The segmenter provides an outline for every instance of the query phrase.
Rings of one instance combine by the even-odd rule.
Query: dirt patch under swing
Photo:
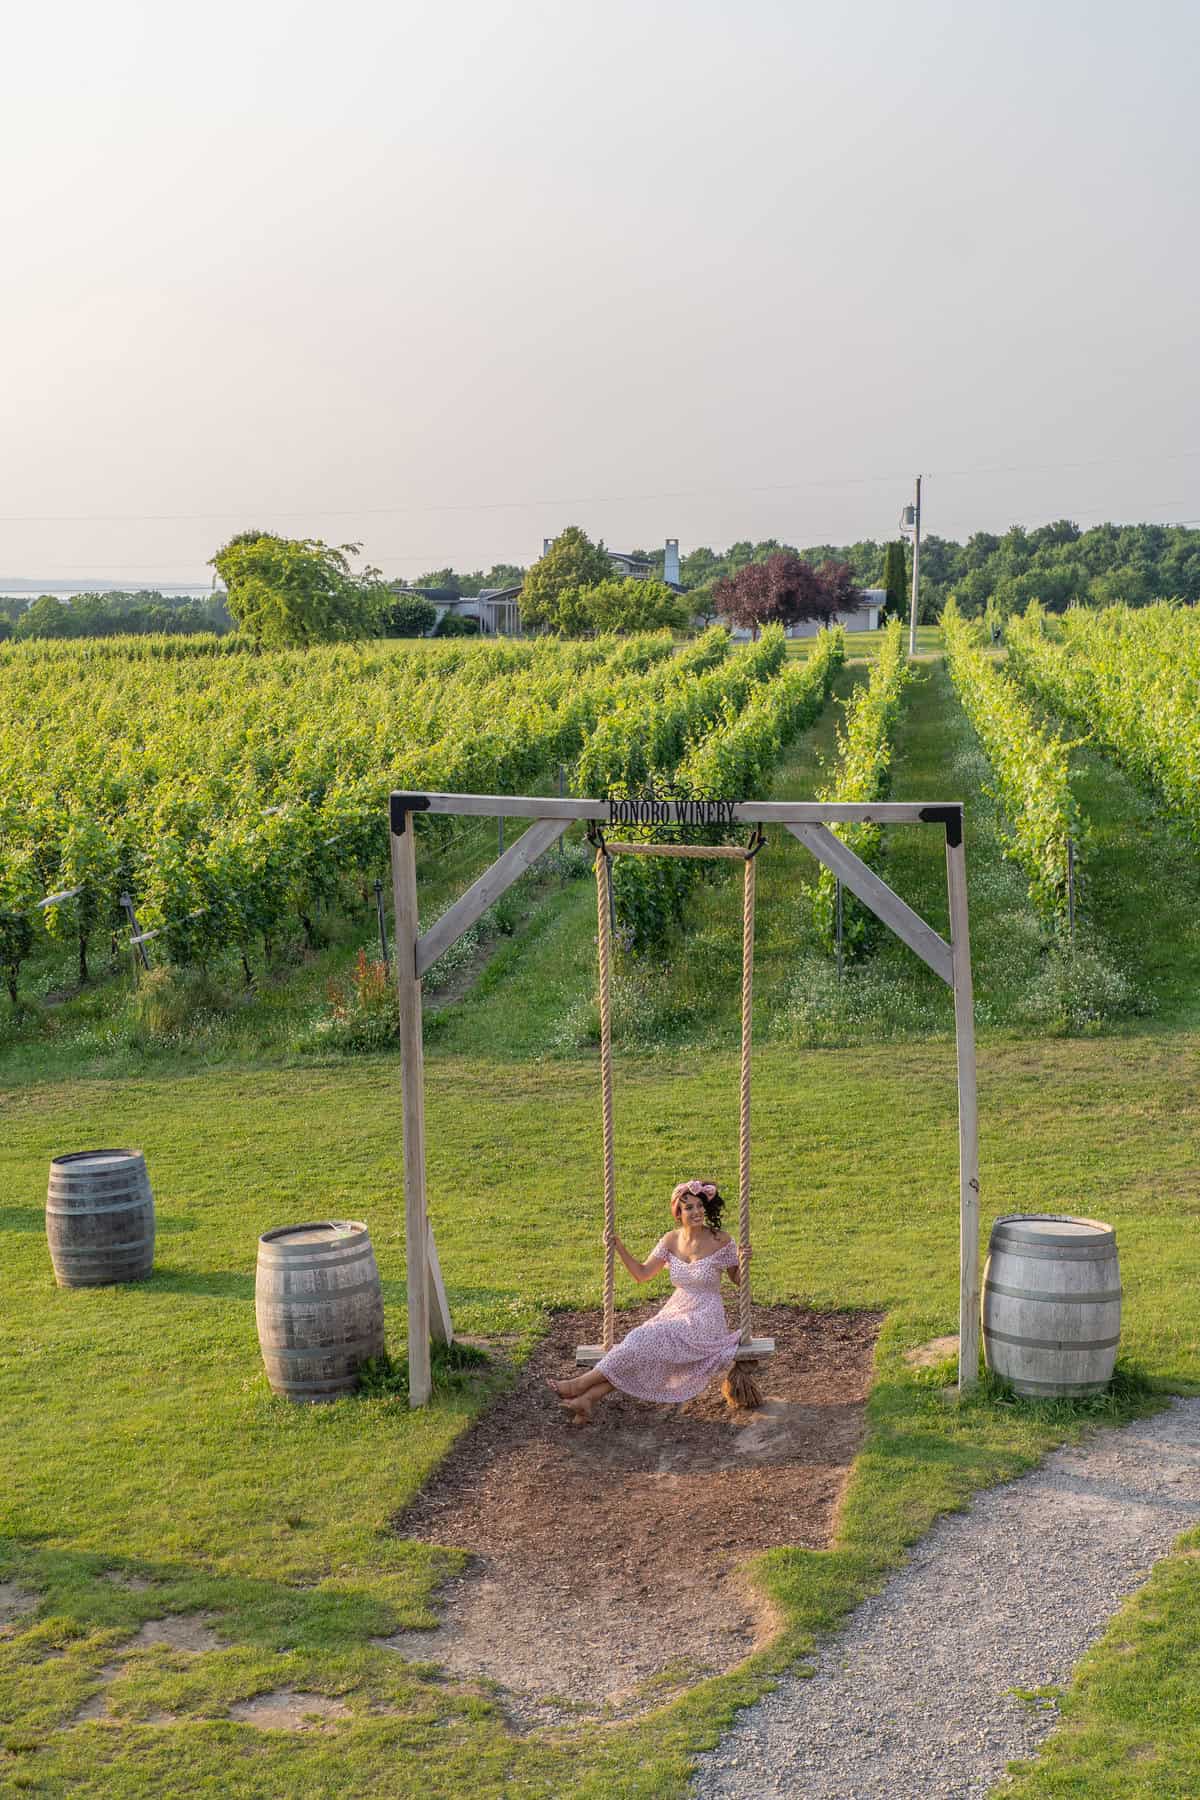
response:
[[[471,1551],[469,1569],[443,1588],[444,1621],[433,1631],[403,1631],[381,1642],[410,1658],[435,1662],[461,1677],[484,1677],[506,1689],[508,1710],[519,1724],[545,1722],[580,1709],[632,1711],[662,1698],[672,1688],[734,1665],[768,1636],[772,1624],[737,1568],[749,1555],[779,1545],[819,1548],[829,1543],[849,1467],[864,1438],[864,1408],[880,1314],[818,1313],[778,1305],[755,1308],[755,1333],[776,1339],[776,1354],[760,1373],[765,1405],[752,1413],[728,1411],[716,1385],[682,1408],[642,1404],[617,1392],[598,1406],[591,1426],[573,1427],[543,1379],[571,1373],[575,1343],[598,1341],[601,1327],[596,1313],[561,1314],[516,1381],[461,1438],[421,1494],[393,1523],[400,1535]],[[657,1310],[647,1306],[621,1316],[621,1333]]]

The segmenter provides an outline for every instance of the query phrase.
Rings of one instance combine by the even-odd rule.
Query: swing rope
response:
[[[596,844],[595,867],[597,884],[602,1121],[605,1254],[603,1297],[603,1347],[606,1352],[614,1347],[615,1336],[614,1300],[615,1278],[615,1179],[613,1133],[610,972],[611,962],[611,865],[601,836]]]
[[[611,1024],[612,901],[610,856],[601,832],[588,832],[595,845],[597,901],[605,1255],[603,1294],[603,1348],[607,1352],[615,1343],[615,1162],[614,1153]],[[739,1134],[739,1215],[738,1238],[739,1290],[739,1335],[742,1346],[751,1343],[751,1302],[748,1256],[750,1245],[750,1102],[756,857],[765,840],[758,830],[744,853]]]
[[[744,871],[741,1017],[741,1050],[739,1140],[739,1320],[741,1345],[749,1344],[751,1337],[751,1303],[748,1260],[750,1221],[750,1098],[753,953],[754,940],[756,851],[747,855]]]

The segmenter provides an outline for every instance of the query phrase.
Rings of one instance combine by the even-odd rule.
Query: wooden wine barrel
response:
[[[367,1227],[363,1222],[324,1221],[274,1229],[259,1238],[256,1283],[256,1313],[260,1345],[271,1390],[298,1402],[330,1401],[355,1390],[360,1363],[385,1351],[381,1283]]]
[[[154,1202],[143,1153],[134,1149],[100,1149],[57,1156],[51,1161],[46,1206],[47,1234],[56,1283],[63,1287],[117,1284],[144,1278],[152,1272],[155,1234]]]
[[[1111,1227],[1095,1220],[1049,1215],[1015,1215],[999,1218],[992,1227],[983,1285],[982,1318],[986,1365],[1023,1395],[1035,1397],[1088,1395],[1102,1390],[1112,1377],[1120,1334],[1121,1290],[1115,1233]]]

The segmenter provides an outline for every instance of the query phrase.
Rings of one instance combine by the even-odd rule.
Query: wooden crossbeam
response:
[[[949,986],[955,985],[951,947],[871,869],[823,824],[789,823],[788,830],[826,866],[886,924]]]
[[[734,824],[765,824],[815,823],[946,824],[946,814],[961,819],[961,802],[880,802],[870,803],[783,801],[750,801],[730,804],[730,818]],[[407,792],[397,791],[391,797],[394,809],[412,808],[419,812],[481,816],[609,822],[612,804],[606,799]],[[667,823],[687,823],[686,819],[676,821],[673,814]]]
[[[543,819],[531,825],[416,942],[416,972],[418,979],[527,870],[538,857],[564,834],[571,822],[568,818]]]

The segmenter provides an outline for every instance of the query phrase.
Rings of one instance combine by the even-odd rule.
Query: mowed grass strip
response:
[[[270,1226],[329,1215],[367,1218],[381,1265],[392,1348],[403,1351],[404,1299],[398,1079],[394,1058],[317,1071],[225,1071],[171,1079],[26,1088],[5,1096],[0,1168],[6,1302],[0,1318],[6,1453],[1,1574],[39,1595],[32,1626],[0,1641],[1,1778],[49,1795],[248,1794],[645,1796],[683,1793],[690,1758],[769,1677],[878,1583],[939,1511],[1026,1467],[1070,1426],[1041,1410],[941,1398],[951,1369],[912,1374],[901,1351],[956,1327],[957,1195],[952,1054],[946,1042],[835,1051],[764,1050],[755,1080],[755,1288],[763,1299],[886,1310],[867,1440],[831,1552],[773,1551],[758,1567],[784,1626],[771,1651],[632,1727],[582,1726],[571,1741],[512,1738],[494,1701],[404,1664],[371,1640],[430,1619],[436,1584],[466,1546],[438,1550],[396,1540],[388,1523],[484,1400],[481,1392],[443,1392],[420,1414],[385,1399],[300,1409],[268,1395],[253,1324],[256,1235]],[[1125,1350],[1169,1386],[1200,1382],[1200,1316],[1188,1224],[1200,1211],[1194,1038],[988,1047],[981,1060],[984,1214],[1038,1207],[1095,1214],[1117,1224],[1127,1296]],[[431,1210],[458,1329],[522,1343],[554,1305],[599,1302],[598,1102],[593,1062],[499,1064],[431,1054],[428,1065]],[[733,1172],[736,1141],[737,1058],[726,1052],[624,1061],[617,1077],[619,1226],[634,1247],[656,1240],[672,1180],[695,1166]],[[53,1287],[41,1213],[50,1155],[100,1142],[141,1145],[156,1189],[160,1232],[155,1276],[128,1288],[68,1291]],[[345,1698],[351,1715],[324,1735],[275,1737],[227,1720],[229,1705],[281,1687]],[[163,1648],[121,1655],[142,1620],[184,1610],[204,1613],[226,1647],[193,1656]],[[106,1688],[112,1721],[67,1727],[114,1661],[123,1669]]]

